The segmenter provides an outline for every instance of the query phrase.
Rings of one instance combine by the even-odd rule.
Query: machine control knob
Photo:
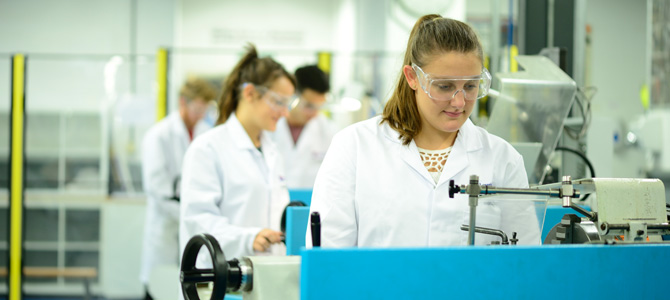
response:
[[[449,189],[448,194],[449,192],[449,198],[454,198],[454,194],[457,193],[459,193],[461,190],[461,188],[455,184],[454,180],[450,180],[449,185]]]

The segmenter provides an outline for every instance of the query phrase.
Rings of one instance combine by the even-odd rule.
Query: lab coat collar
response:
[[[232,137],[235,141],[236,146],[241,149],[256,149],[251,139],[242,125],[239,121],[233,112],[228,119],[225,124],[229,129]],[[263,133],[261,139],[266,135]],[[260,143],[263,144],[264,140]]]
[[[270,137],[268,132],[264,131],[261,132],[261,143],[262,153],[257,150],[249,136],[242,125],[236,117],[236,116],[233,112],[225,124],[229,129],[229,131],[239,150],[252,151],[256,157],[261,157],[265,164],[265,166],[259,163],[259,170],[261,175],[268,183],[273,184],[276,179],[271,176],[270,171],[273,168],[277,165],[278,155],[272,140]]]
[[[182,142],[186,143],[187,145],[191,142],[189,134],[185,124],[179,112],[180,111],[174,111],[167,116],[168,119],[173,132],[178,132]],[[193,132],[193,138],[194,138],[201,134],[211,127],[201,119],[195,126]]]
[[[179,138],[179,142],[183,143],[186,145],[190,143],[188,131],[178,111],[174,111],[167,116],[168,122],[170,123],[171,131],[178,133]]]
[[[302,149],[310,146],[310,142],[314,143],[308,138],[298,138],[297,144],[294,142],[290,126],[289,126],[287,118],[283,117],[278,120],[276,130],[274,135],[279,136],[281,135],[281,140],[289,141],[290,149]],[[317,123],[320,122],[320,118],[324,117],[320,114],[319,114],[307,122],[304,126],[300,135],[300,137],[307,136],[319,136],[316,132],[310,135],[310,131],[314,131],[318,127]],[[323,131],[319,133],[324,134]]]
[[[451,152],[444,169],[438,181],[437,187],[450,179],[463,170],[469,165],[468,152],[476,151],[483,148],[480,133],[469,118],[460,128]],[[408,146],[403,146],[398,133],[386,124],[381,126],[387,138],[401,146],[400,155],[406,163],[427,180],[430,184],[434,185],[435,183],[421,160],[417,147],[413,139]]]

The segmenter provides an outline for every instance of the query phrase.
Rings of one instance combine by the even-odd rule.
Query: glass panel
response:
[[[7,268],[8,266],[8,250],[2,249],[4,250],[0,250],[0,268]]]
[[[26,188],[49,188],[53,189],[58,188],[59,182],[59,166],[58,161],[59,141],[58,134],[59,136],[60,121],[57,115],[45,113],[29,113],[27,110],[26,131]],[[28,95],[26,102],[30,101]]]
[[[653,3],[651,27],[652,27],[652,53],[651,74],[652,78],[651,87],[651,100],[653,109],[670,107],[670,86],[667,84],[670,80],[670,53],[668,50],[670,47],[670,26],[667,25],[670,23],[670,2],[663,0],[654,0]]]
[[[81,251],[69,251],[65,253],[65,267],[88,267],[98,269],[99,259],[99,252]],[[70,278],[66,278],[65,283],[83,282],[84,279]],[[94,277],[96,278],[88,279],[90,283],[96,283],[98,280],[98,276]]]
[[[544,56],[518,56],[517,60],[524,71],[513,73],[499,73],[495,75],[500,84],[500,92],[496,97],[494,109],[486,129],[492,134],[499,136],[512,144],[521,143],[542,143],[542,148],[533,167],[533,172],[528,174],[530,183],[542,182],[547,172],[545,167],[554,150],[562,131],[563,125],[573,101],[576,90],[576,85],[574,81],[551,61]]]
[[[92,158],[84,155],[79,158],[74,158],[68,157],[65,161],[65,168],[66,172],[64,185],[67,190],[100,190],[104,188],[103,183],[99,180],[100,172],[100,159],[96,157]]]
[[[8,189],[9,183],[9,166],[8,162],[9,148],[9,136],[10,131],[9,121],[10,123],[9,115],[11,96],[10,98],[11,70],[11,58],[6,55],[0,55],[0,91],[4,91],[0,93],[0,190]],[[6,215],[0,215],[0,218],[4,217]]]
[[[9,135],[10,125],[9,127],[10,93],[11,59],[9,55],[0,55],[0,92],[0,109],[0,192],[8,196],[9,178]],[[7,268],[8,254],[8,236],[9,210],[6,208],[8,201],[0,195],[0,221],[0,259],[0,268]],[[0,276],[0,299],[7,296],[7,276]]]
[[[24,267],[57,267],[58,256],[56,251],[26,250],[24,253]],[[32,276],[30,277],[24,277],[25,283],[56,283],[58,278],[37,278]]]
[[[141,192],[139,153],[139,145],[146,129],[154,122],[155,90],[155,61],[154,56],[62,55],[35,54],[30,56],[27,73],[26,111],[27,121],[26,144],[27,158],[27,188],[31,188],[106,193],[111,182],[112,191]],[[0,121],[6,120],[0,106]],[[7,167],[0,161],[0,168]]]
[[[0,249],[7,249],[7,245],[6,244],[8,241],[8,221],[4,221],[6,222],[0,222]],[[3,219],[4,220],[8,220],[8,218],[4,218],[9,216],[9,209],[3,206],[0,210],[0,215]]]
[[[155,89],[155,58],[151,56],[138,56],[135,61],[119,65],[117,72],[118,81],[134,83],[134,85],[116,89],[119,93],[111,96],[110,106],[111,124],[111,163],[110,167],[111,177],[111,192],[133,194],[142,192],[141,173],[141,141],[146,131],[155,121],[156,94]]]
[[[100,212],[97,210],[68,210],[66,213],[66,234],[65,238],[66,242],[71,242],[75,241],[80,242],[98,242],[100,233]]]
[[[58,241],[58,210],[56,209],[31,208],[25,210],[25,226],[26,230],[25,235],[25,240],[30,242],[37,241],[43,242],[44,241]]]
[[[61,189],[65,186],[68,172],[64,163],[67,153],[75,160],[88,159],[92,156],[101,162],[102,131],[100,126],[105,95],[104,72],[108,57],[81,57],[57,55],[32,55],[28,64],[27,76],[26,113],[28,124],[26,134],[27,164],[34,169],[27,172],[27,188],[38,188]],[[100,184],[84,187],[89,191],[100,191],[103,184],[100,172],[88,176]]]

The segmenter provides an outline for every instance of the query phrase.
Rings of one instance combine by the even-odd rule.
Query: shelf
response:
[[[24,244],[25,245],[24,249],[27,251],[58,251],[60,242],[42,241],[25,241]],[[83,251],[98,252],[100,246],[99,242],[69,242],[65,241],[63,245],[65,251]],[[2,249],[2,244],[0,244],[0,249]]]
[[[79,295],[83,295],[85,291],[83,283],[64,283],[60,284],[54,283],[29,283],[24,283],[24,288],[25,294],[32,295],[66,296]],[[100,289],[99,284],[95,283],[91,283],[90,287],[92,295],[96,295],[100,294]]]
[[[78,208],[98,208],[102,202],[106,201],[108,197],[103,191],[71,191],[73,190],[64,191],[52,189],[28,189],[25,193],[26,207],[57,207],[64,204],[79,204]]]

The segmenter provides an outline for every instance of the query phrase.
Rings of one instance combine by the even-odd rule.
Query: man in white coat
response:
[[[335,126],[324,116],[318,112],[326,101],[326,94],[330,88],[327,75],[315,65],[310,65],[299,68],[295,71],[298,97],[294,102],[287,117],[280,120],[277,124],[277,129],[274,133],[273,138],[285,162],[287,188],[292,189],[311,189],[313,185],[319,168],[335,132]]]
[[[194,138],[212,127],[202,121],[208,107],[208,103],[216,97],[215,88],[203,79],[191,78],[180,89],[179,110],[172,113],[149,129],[144,137],[142,145],[142,171],[143,187],[147,197],[147,203],[140,279],[147,289],[149,277],[153,269],[161,265],[168,265],[179,266],[179,243],[178,239],[179,219],[179,188],[183,157],[189,145]],[[145,299],[152,299],[150,291],[146,290]]]

